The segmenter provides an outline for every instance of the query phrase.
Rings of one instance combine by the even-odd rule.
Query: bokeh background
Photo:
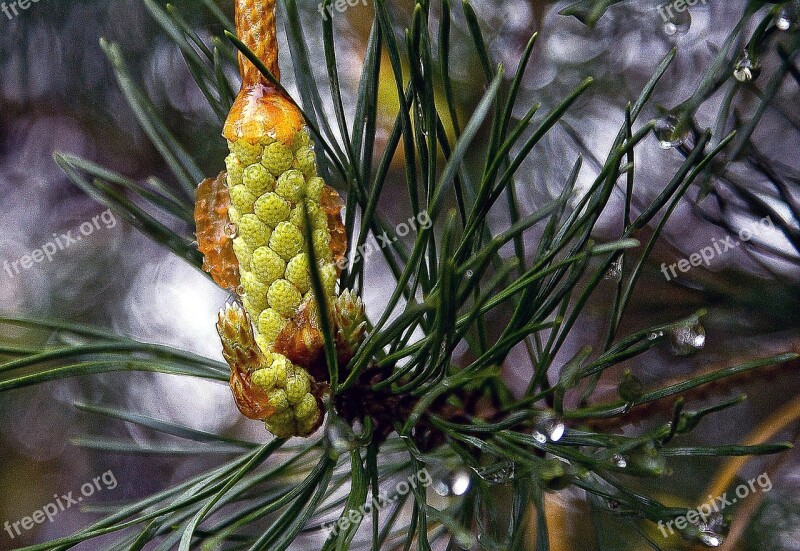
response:
[[[98,41],[103,37],[120,45],[130,69],[172,131],[212,176],[222,168],[225,149],[218,122],[195,84],[177,47],[164,35],[141,0],[41,0],[10,21],[0,13],[0,261],[11,263],[68,230],[78,235],[81,224],[107,210],[70,183],[52,159],[54,150],[77,154],[140,181],[152,175],[169,179],[168,169],[133,117]],[[593,30],[557,12],[567,4],[529,0],[474,0],[495,60],[512,73],[533,30],[542,32],[521,93],[520,105],[553,106],[587,75],[597,83],[528,159],[517,182],[522,209],[529,212],[559,191],[579,153],[586,157],[578,188],[593,180],[624,118],[624,110],[671,48],[678,47],[677,57],[657,89],[648,118],[661,116],[655,105],[668,109],[686,99],[738,20],[745,2],[716,0],[699,3],[673,29],[666,29],[653,1],[625,1],[612,7]],[[0,522],[15,521],[110,469],[118,486],[96,492],[85,510],[73,508],[13,540],[0,531],[0,550],[64,535],[88,524],[103,505],[140,497],[195,473],[214,459],[147,453],[161,438],[127,425],[100,426],[73,407],[74,402],[115,404],[208,431],[223,431],[255,440],[265,437],[258,424],[242,421],[224,385],[151,374],[116,374],[62,382],[0,394]],[[667,227],[621,331],[676,320],[706,306],[704,349],[689,357],[678,356],[666,345],[626,364],[648,385],[753,357],[800,349],[800,262],[791,242],[778,230],[715,259],[710,268],[697,267],[678,281],[665,281],[659,263],[671,264],[732,233],[748,220],[762,218],[725,182],[717,181],[714,193],[700,201],[700,189],[692,190]],[[145,341],[166,344],[215,358],[221,357],[213,322],[227,295],[200,273],[117,218],[47,260],[13,276],[0,266],[0,315],[46,317],[90,324]],[[769,492],[753,496],[735,512],[750,519],[737,549],[800,551],[800,452],[787,452],[782,457],[750,460],[741,472],[748,479],[768,471],[774,486]],[[750,400],[704,423],[692,437],[707,444],[739,441],[798,393],[800,382],[796,363],[693,396],[692,407],[745,393]],[[790,77],[781,86],[754,135],[759,154],[797,189],[800,171],[800,91]],[[554,534],[553,549],[646,549],[608,515],[592,515],[578,491],[550,496],[551,516],[564,526]],[[372,5],[357,6],[335,16],[345,100],[352,109],[372,14]],[[639,484],[669,503],[691,503],[700,499],[723,462],[705,460],[674,465],[672,477]],[[481,71],[457,5],[451,66],[463,112],[468,114],[484,90]],[[637,151],[637,199],[639,205],[659,194],[683,159],[677,150],[663,150],[652,136]],[[596,295],[564,355],[602,338],[610,291]],[[379,314],[392,278],[376,255],[369,260],[365,298],[370,315]],[[78,438],[89,432],[109,438],[131,436],[143,449],[132,455],[109,454]],[[402,171],[395,171],[383,211],[390,219],[406,219]],[[220,31],[217,22],[195,1],[174,2],[201,34]],[[736,176],[766,198],[767,180],[746,159],[731,167]],[[510,357],[504,370],[512,387],[523,388],[532,371],[522,354]],[[597,234],[612,236],[624,201],[620,190],[599,225]],[[306,33],[320,81],[324,80],[320,31]],[[745,121],[758,105],[758,80],[735,111]],[[797,230],[790,206],[770,197],[773,214]],[[319,29],[317,5],[303,2],[306,28]],[[387,81],[383,138],[393,117],[392,88]],[[698,114],[698,125],[710,126],[720,98]],[[601,382],[600,392],[614,397],[618,371]],[[47,343],[47,335],[20,333],[33,347]],[[781,439],[796,440],[795,423],[778,432]],[[410,12],[410,2],[391,1],[398,13]],[[663,540],[665,549],[683,549],[681,542]],[[284,70],[285,83],[293,91],[292,71]],[[231,2],[217,2],[230,14]],[[637,424],[612,430],[638,430]],[[282,64],[290,63],[284,46]]]

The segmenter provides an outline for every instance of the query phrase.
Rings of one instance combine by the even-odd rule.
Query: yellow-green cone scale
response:
[[[327,300],[334,301],[337,272],[330,246],[331,239],[327,215],[320,203],[324,182],[318,177],[313,146],[306,131],[302,130],[296,134],[289,147],[268,137],[254,144],[243,139],[229,143],[230,153],[226,161],[231,202],[229,217],[238,232],[233,244],[240,268],[241,284],[239,291],[244,307],[255,326],[257,344],[268,360],[264,366],[251,373],[251,381],[260,390],[268,394],[270,406],[276,411],[265,419],[266,428],[279,437],[306,436],[317,427],[322,415],[316,398],[311,393],[313,380],[307,371],[273,350],[276,338],[311,292],[309,260],[304,236],[303,197],[311,220],[313,239],[312,247],[317,258]]]

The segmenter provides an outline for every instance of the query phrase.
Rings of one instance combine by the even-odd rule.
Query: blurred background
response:
[[[218,121],[192,79],[180,51],[159,27],[142,0],[41,0],[11,19],[0,13],[0,314],[83,322],[144,341],[159,343],[222,359],[213,323],[227,295],[193,267],[137,232],[69,182],[51,156],[55,150],[78,155],[137,180],[170,177],[163,161],[136,121],[98,40],[102,37],[118,44],[132,73],[170,129],[210,176],[222,170],[225,148]],[[797,77],[782,80],[755,132],[751,151],[729,167],[729,178],[712,180],[713,191],[704,197],[700,186],[692,190],[668,224],[621,331],[678,320],[705,306],[704,341],[688,354],[665,345],[625,364],[647,385],[757,357],[800,348],[800,263],[793,233],[798,231],[800,168],[800,95]],[[687,15],[665,24],[654,1],[625,1],[613,6],[593,29],[557,12],[568,4],[527,0],[473,0],[494,59],[512,75],[533,30],[541,33],[521,93],[522,112],[535,101],[551,108],[588,75],[597,82],[528,159],[517,182],[521,206],[528,213],[559,192],[579,153],[586,157],[577,188],[593,181],[624,118],[624,110],[673,46],[678,53],[643,119],[656,118],[688,98],[743,13],[744,1],[707,0],[691,7]],[[69,534],[97,517],[91,508],[144,496],[199,471],[213,459],[148,453],[161,439],[129,425],[97,426],[73,402],[125,405],[137,411],[213,432],[226,432],[257,441],[265,437],[259,424],[241,420],[224,385],[153,374],[114,374],[66,381],[0,394],[0,523],[19,519],[109,470],[118,483],[87,498],[88,511],[75,507],[13,539],[0,531],[0,550]],[[734,549],[800,551],[800,451],[747,462],[740,473],[748,479],[768,472],[773,486],[738,505],[736,513],[748,519]],[[795,441],[797,423],[776,424],[771,415],[796,398],[800,379],[796,362],[787,369],[768,371],[690,396],[692,408],[745,393],[750,400],[702,425],[691,437],[708,444],[740,441],[763,422],[777,429],[775,439]],[[563,526],[551,536],[554,549],[645,549],[609,516],[593,514],[578,490],[550,496],[550,515]],[[373,11],[360,3],[335,17],[346,106],[352,111]],[[667,503],[684,505],[702,500],[724,462],[704,460],[674,464],[672,477],[637,484]],[[464,121],[483,92],[483,78],[460,8],[456,5],[451,66]],[[659,194],[683,159],[678,148],[664,149],[652,135],[637,149],[636,207]],[[672,264],[766,216],[781,225],[669,282],[661,272],[661,263]],[[564,356],[602,339],[614,277],[610,275],[607,293],[597,293]],[[370,316],[378,315],[392,276],[375,255],[369,261],[365,300]],[[72,445],[88,432],[115,438],[123,431],[143,447],[139,454],[107,454],[93,445]],[[309,49],[321,83],[325,79],[318,6],[310,0],[303,4]],[[398,163],[382,212],[391,220],[407,219],[402,168]],[[220,33],[220,26],[198,2],[174,2],[201,36]],[[758,107],[764,76],[737,98],[736,119],[746,122]],[[512,388],[523,390],[532,372],[522,353],[508,361],[504,371]],[[614,235],[625,195],[621,189],[598,226],[599,237]],[[385,114],[378,142],[387,138],[397,105],[392,82],[386,79]],[[51,242],[59,248],[52,256],[25,268],[20,259]],[[697,125],[711,127],[723,96],[698,111]],[[614,399],[619,370],[600,382],[599,393]],[[287,89],[294,90],[286,46],[281,57]],[[18,333],[34,347],[48,343],[46,335]],[[411,2],[391,0],[396,13],[411,13]],[[653,536],[666,549],[684,549],[686,544]],[[781,60],[763,59],[765,76]],[[773,192],[775,180],[786,183],[785,193]],[[642,428],[634,424],[609,430],[630,431]],[[216,2],[231,16],[231,2]]]

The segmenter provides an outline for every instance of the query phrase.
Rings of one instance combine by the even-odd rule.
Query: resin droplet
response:
[[[705,345],[706,337],[704,327],[698,322],[674,328],[670,332],[669,337],[670,345],[674,354],[681,356],[687,356],[695,353],[702,349]]]
[[[230,223],[225,226],[225,228],[224,232],[226,236],[232,239],[236,237],[237,235],[237,229],[235,224],[231,223]]]
[[[760,68],[758,64],[751,59],[747,51],[745,50],[740,57],[734,68],[733,74],[737,81],[742,82],[748,82],[756,79],[760,73]]]
[[[228,232],[228,227],[233,225],[230,221],[228,214],[231,201],[228,189],[225,184],[227,174],[223,172],[216,178],[205,179],[198,187],[194,214],[198,249],[203,255],[203,270],[210,274],[215,282],[224,289],[233,290],[239,283],[240,276],[239,269],[239,264],[233,249],[232,237]]]
[[[675,115],[667,115],[658,120],[654,128],[654,133],[659,142],[660,148],[667,150],[684,145],[689,139],[689,131],[678,131],[679,121]]]
[[[685,10],[682,12],[676,12],[673,17],[666,21],[663,26],[663,31],[669,38],[676,38],[687,34],[691,28],[692,18],[689,10]]]

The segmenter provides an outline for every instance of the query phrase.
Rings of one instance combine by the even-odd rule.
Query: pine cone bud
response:
[[[366,315],[362,299],[354,294],[349,290],[345,290],[334,302],[333,314],[336,331],[337,348],[339,355],[339,364],[345,364],[352,358],[364,338],[366,327]]]
[[[242,413],[249,418],[263,420],[267,428],[278,437],[308,436],[318,428],[323,418],[321,400],[312,392],[319,392],[316,383],[306,370],[294,364],[281,354],[261,351],[256,342],[249,316],[240,306],[233,304],[226,307],[219,315],[218,329],[223,345],[223,354],[231,369],[230,383],[237,405]]]

